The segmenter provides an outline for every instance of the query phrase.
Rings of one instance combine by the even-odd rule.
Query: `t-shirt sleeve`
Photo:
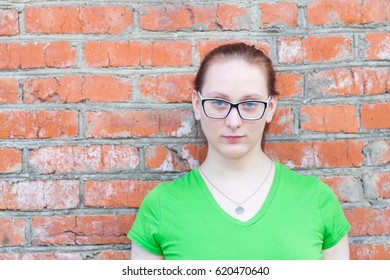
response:
[[[159,255],[163,255],[161,248],[159,244],[160,212],[160,205],[159,200],[158,193],[156,189],[154,189],[146,196],[142,203],[138,212],[134,223],[132,227],[127,236],[131,240],[145,250],[154,254]]]
[[[320,181],[320,186],[321,190],[318,196],[321,215],[323,219],[324,231],[324,237],[323,250],[331,248],[335,245],[347,234],[351,227],[345,216],[338,200],[335,194],[330,187]]]

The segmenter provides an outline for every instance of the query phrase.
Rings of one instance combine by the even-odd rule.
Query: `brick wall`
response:
[[[304,174],[318,176],[336,192],[353,227],[350,233],[351,255],[353,259],[390,259],[390,94],[390,9],[387,0],[193,1],[87,1],[7,1],[0,1],[0,259],[125,259],[129,257],[131,246],[125,235],[131,226],[143,197],[159,182],[176,178],[197,165],[204,158],[207,147],[192,114],[190,101],[193,78],[202,56],[210,49],[224,42],[243,41],[254,44],[266,50],[275,63],[280,100],[276,118],[268,130],[266,152],[275,159]]]

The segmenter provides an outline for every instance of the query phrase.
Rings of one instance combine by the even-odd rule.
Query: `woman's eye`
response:
[[[256,108],[258,104],[254,102],[245,102],[244,104],[243,102],[243,106],[248,109]]]
[[[226,102],[218,100],[215,100],[213,103],[213,105],[217,107],[221,107],[226,105]]]

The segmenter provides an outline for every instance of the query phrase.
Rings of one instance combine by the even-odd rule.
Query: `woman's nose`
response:
[[[239,114],[237,108],[232,108],[232,110],[231,110],[226,118],[226,125],[231,128],[234,129],[235,129],[241,126],[242,122],[242,119]]]

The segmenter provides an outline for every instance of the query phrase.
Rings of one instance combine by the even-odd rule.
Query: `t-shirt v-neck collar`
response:
[[[194,169],[195,177],[198,183],[197,186],[201,189],[203,193],[207,198],[210,203],[216,210],[219,213],[226,219],[238,225],[243,226],[249,226],[255,223],[261,219],[267,212],[273,201],[277,192],[279,185],[281,169],[280,171],[280,165],[278,162],[274,161],[275,168],[274,177],[272,181],[271,187],[263,204],[256,214],[253,217],[246,221],[241,221],[235,218],[222,209],[215,199],[211,193],[199,171],[199,168]]]

